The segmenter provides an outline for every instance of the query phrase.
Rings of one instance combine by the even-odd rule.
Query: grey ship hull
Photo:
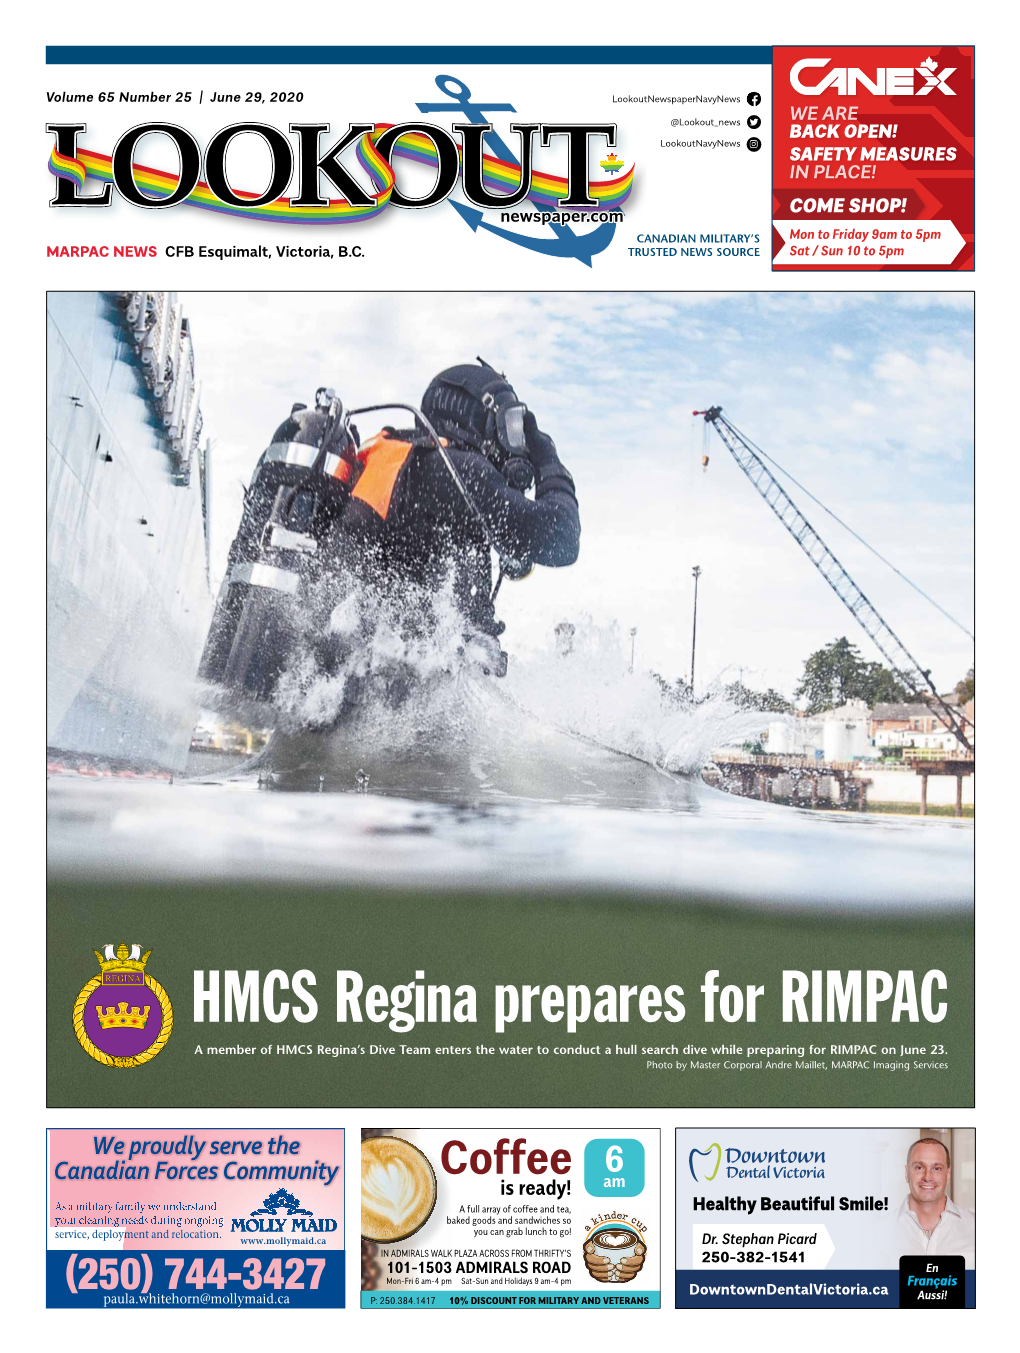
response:
[[[114,767],[183,770],[196,714],[195,673],[211,609],[207,575],[204,462],[196,442],[200,426],[188,328],[177,307],[172,313],[180,349],[153,351],[151,338],[141,339],[145,317],[131,329],[128,293],[50,293],[47,305],[47,551],[47,744],[51,753],[104,760]],[[184,410],[171,408],[172,381],[163,380],[174,364]],[[168,297],[167,293],[133,293],[137,297]]]

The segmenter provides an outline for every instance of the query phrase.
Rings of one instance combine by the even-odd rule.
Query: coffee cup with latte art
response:
[[[632,1281],[644,1265],[647,1246],[638,1233],[625,1226],[613,1223],[597,1229],[586,1240],[583,1247],[585,1264],[590,1276],[600,1282],[619,1283]]]
[[[383,1244],[404,1240],[422,1228],[428,1220],[436,1204],[437,1184],[435,1173],[428,1159],[418,1147],[398,1137],[380,1136],[364,1140],[361,1145],[361,1233],[364,1238]]]

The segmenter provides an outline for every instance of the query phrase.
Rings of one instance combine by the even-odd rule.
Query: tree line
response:
[[[802,676],[794,692],[794,698],[808,714],[818,714],[841,706],[852,700],[863,700],[870,709],[881,703],[900,703],[909,701],[912,695],[892,670],[878,662],[865,659],[856,645],[843,636],[818,649],[806,659]],[[723,688],[728,698],[742,708],[778,713],[793,713],[796,705],[773,688],[759,691],[746,686],[741,682],[731,682]],[[690,689],[682,679],[671,683],[653,673],[665,696],[678,701],[690,699]],[[956,685],[953,694],[960,705],[974,699],[974,667]]]

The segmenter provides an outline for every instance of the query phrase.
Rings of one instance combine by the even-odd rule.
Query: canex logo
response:
[[[696,1148],[692,1149],[689,1156],[689,1167],[692,1177],[697,1181],[712,1182],[718,1173],[722,1155],[722,1148],[718,1143],[713,1143],[705,1152]],[[706,1157],[706,1163],[698,1162],[698,1169],[695,1168],[695,1157]],[[714,1152],[714,1166],[710,1163]],[[711,1165],[711,1173],[707,1172]]]
[[[892,67],[876,68],[873,78],[857,67],[834,67],[815,85],[804,84],[800,72],[813,68],[823,68],[829,65],[831,57],[803,58],[795,63],[790,72],[790,83],[798,93],[814,95],[832,87],[838,95],[856,95],[859,84],[875,95],[925,96],[936,91],[955,97],[955,91],[946,83],[956,68],[948,66],[939,71],[934,58],[928,57],[917,67]],[[924,86],[915,89],[915,73],[924,78]]]

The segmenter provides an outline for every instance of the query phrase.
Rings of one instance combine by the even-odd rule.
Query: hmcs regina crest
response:
[[[73,1023],[78,1041],[91,1057],[108,1066],[127,1068],[142,1065],[158,1054],[170,1038],[174,1015],[169,997],[159,982],[144,971],[152,950],[142,954],[140,945],[108,944],[101,950],[94,950],[102,971],[82,987],[74,1006]]]

